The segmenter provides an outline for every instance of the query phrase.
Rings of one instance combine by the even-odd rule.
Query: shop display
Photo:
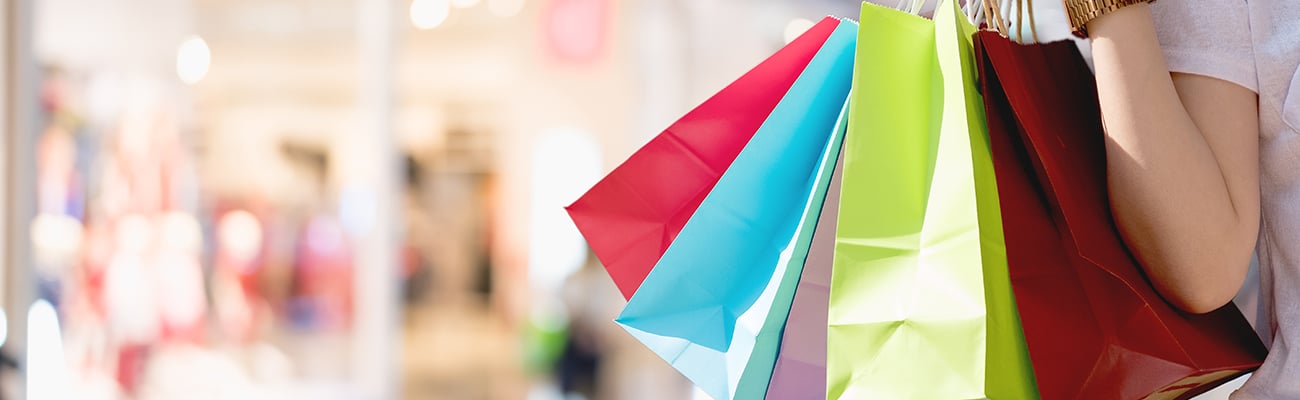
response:
[[[285,207],[202,192],[195,181],[196,156],[182,127],[181,112],[169,99],[165,86],[145,79],[105,84],[116,79],[112,74],[51,69],[42,93],[43,115],[47,125],[38,137],[36,184],[38,210],[30,225],[40,297],[56,307],[62,332],[61,349],[68,359],[69,390],[79,398],[124,397],[147,398],[172,389],[156,375],[182,362],[197,369],[238,367],[242,352],[266,346],[280,326],[296,326],[302,335],[345,334],[351,325],[351,240],[333,216],[321,212],[301,222],[301,228],[288,236],[288,250],[276,255],[267,245],[270,228],[267,221],[276,217],[293,221],[295,214]],[[86,119],[85,100],[90,94],[128,99],[121,106]],[[286,258],[292,273],[278,276],[266,264]]]

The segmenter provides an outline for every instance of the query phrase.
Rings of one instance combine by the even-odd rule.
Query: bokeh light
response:
[[[246,210],[235,210],[225,214],[221,217],[217,228],[220,250],[226,255],[238,261],[246,261],[256,257],[261,250],[263,238],[263,231],[261,225],[256,216]]]
[[[451,6],[457,8],[471,8],[479,4],[481,0],[451,0]]]
[[[182,43],[177,52],[177,72],[180,79],[187,84],[194,84],[202,80],[206,75],[209,69],[211,58],[210,50],[207,43],[203,38],[196,35],[189,38]]]
[[[56,309],[44,299],[35,301],[29,308],[27,319],[27,331],[28,345],[26,362],[27,374],[27,398],[31,400],[55,400],[68,398],[66,394],[67,386],[66,360],[63,347],[61,330]]]
[[[786,43],[790,43],[804,33],[809,29],[814,26],[814,22],[810,20],[801,18],[797,18],[788,22],[784,30],[783,36]]]
[[[8,332],[8,323],[7,316],[3,309],[0,309],[0,348],[4,348],[3,347],[7,340]]]
[[[435,28],[439,26],[449,17],[451,5],[448,0],[413,0],[409,11],[411,23],[418,29],[426,30]]]
[[[503,18],[508,18],[518,15],[523,9],[525,5],[525,0],[487,0],[487,6],[490,12],[495,16]]]

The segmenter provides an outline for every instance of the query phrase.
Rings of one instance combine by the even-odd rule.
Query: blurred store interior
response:
[[[611,322],[624,302],[561,209],[648,139],[826,14],[854,16],[857,0],[4,0],[0,9],[0,116],[3,126],[0,209],[0,399],[700,399],[687,381]]]

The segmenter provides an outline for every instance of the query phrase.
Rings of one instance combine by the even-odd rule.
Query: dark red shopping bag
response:
[[[977,33],[976,45],[995,165],[1012,284],[1042,399],[1143,399],[1189,398],[1260,366],[1266,350],[1239,311],[1231,304],[1206,315],[1191,315],[1178,311],[1158,295],[1122,242],[1110,213],[1106,186],[1104,140],[1094,78],[1072,42],[1060,42],[1043,45],[1018,45],[992,31]]]
[[[680,119],[644,146],[566,209],[626,299],[630,298],[707,195],[769,115],[838,25],[838,19],[828,17]]]

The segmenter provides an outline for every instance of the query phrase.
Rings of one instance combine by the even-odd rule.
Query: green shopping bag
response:
[[[936,39],[941,72],[944,77],[945,91],[945,118],[952,114],[959,125],[963,120],[968,126],[977,207],[987,324],[986,382],[985,395],[992,399],[1038,399],[1039,395],[1010,279],[1000,205],[984,104],[978,86],[978,70],[973,45],[977,28],[969,23],[957,7],[955,0],[950,0],[951,5],[936,11]]]
[[[827,398],[952,399],[1032,399],[1038,397],[1009,282],[1001,224],[982,101],[976,89],[976,71],[971,37],[975,30],[952,0],[937,7],[934,21],[888,8],[865,4],[862,11],[848,130],[845,143],[843,182],[828,315]]]

